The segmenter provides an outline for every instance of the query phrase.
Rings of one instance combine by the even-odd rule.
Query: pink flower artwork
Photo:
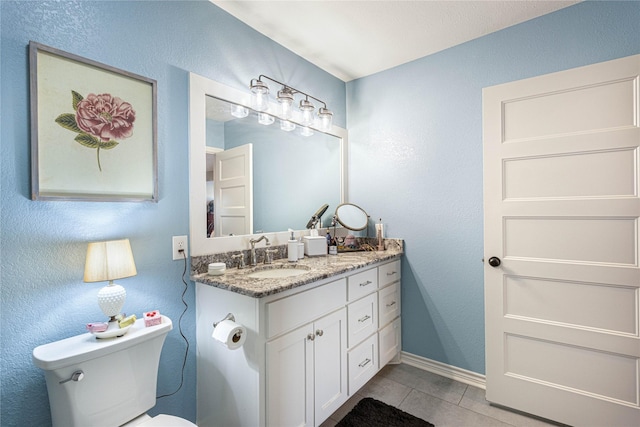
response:
[[[116,140],[132,137],[136,115],[131,104],[117,97],[107,93],[97,95],[90,92],[85,98],[77,92],[72,91],[72,103],[75,113],[62,113],[54,120],[62,127],[76,133],[75,141],[88,148],[96,148],[98,167],[102,172],[100,161],[100,149],[110,150],[116,147],[120,143]]]
[[[133,123],[135,120],[135,112],[130,104],[117,97],[107,94],[90,94],[77,104],[76,119],[79,128],[88,133],[101,139],[101,141],[106,142],[112,139],[122,139],[130,137],[133,132]]]

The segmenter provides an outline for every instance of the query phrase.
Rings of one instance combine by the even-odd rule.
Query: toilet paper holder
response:
[[[235,322],[235,318],[233,314],[232,313],[228,313],[224,318],[217,322],[214,322],[213,325],[214,328],[220,323],[226,320],[230,320],[234,322]]]

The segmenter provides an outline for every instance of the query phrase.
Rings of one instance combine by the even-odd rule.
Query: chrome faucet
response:
[[[263,240],[267,241],[266,242],[267,247],[268,246],[270,245],[269,239],[264,235],[263,235],[258,239],[250,239],[251,248],[250,251],[250,265],[252,266],[256,266],[257,264],[257,260],[255,248],[255,244]]]

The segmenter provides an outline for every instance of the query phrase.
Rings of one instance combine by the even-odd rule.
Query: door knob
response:
[[[489,265],[493,267],[497,267],[501,264],[501,260],[497,257],[490,257],[488,261]]]

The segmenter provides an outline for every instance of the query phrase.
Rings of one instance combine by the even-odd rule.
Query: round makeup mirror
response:
[[[356,231],[367,229],[368,219],[368,215],[364,210],[355,204],[347,203],[343,203],[338,206],[335,212],[336,220],[345,228]]]

